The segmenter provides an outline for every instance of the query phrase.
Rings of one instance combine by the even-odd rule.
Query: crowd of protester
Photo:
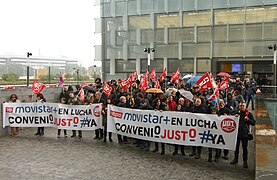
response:
[[[126,89],[122,88],[116,80],[112,80],[107,83],[112,87],[112,91],[109,97],[102,93],[103,84],[99,78],[95,83],[85,86],[85,101],[80,100],[79,92],[82,85],[78,85],[74,87],[70,85],[63,88],[60,98],[60,103],[64,104],[77,105],[85,104],[102,103],[103,127],[105,128],[96,130],[94,140],[100,140],[107,141],[107,135],[109,141],[113,143],[113,138],[117,138],[119,144],[127,144],[131,143],[141,150],[150,151],[150,146],[152,142],[140,139],[135,139],[117,134],[117,137],[112,137],[112,133],[107,131],[107,105],[111,104],[116,106],[137,109],[143,109],[161,111],[174,111],[198,113],[211,114],[221,116],[230,115],[239,116],[239,126],[236,149],[234,158],[230,164],[234,164],[238,163],[240,142],[242,143],[243,153],[243,167],[246,168],[248,167],[247,161],[248,157],[247,151],[249,128],[250,125],[255,125],[254,115],[247,109],[250,103],[252,110],[255,110],[255,99],[257,82],[252,78],[247,78],[243,79],[239,78],[229,78],[229,88],[219,91],[219,97],[211,101],[208,100],[214,93],[212,88],[206,89],[200,93],[198,85],[190,85],[181,80],[177,83],[173,83],[168,79],[159,84],[164,93],[145,93],[139,86],[139,80],[134,81],[131,86]],[[208,148],[209,155],[208,162],[218,162],[221,156],[227,161],[229,152],[227,149],[220,149]],[[196,146],[192,146],[189,155],[197,159],[201,158],[201,149],[204,147]],[[153,142],[154,146],[153,152],[160,152],[163,156],[165,153],[165,147],[167,144],[163,143]],[[186,155],[185,150],[185,146],[181,145],[174,145],[174,150],[172,155],[177,155],[180,148],[182,155]],[[189,100],[180,93],[181,88],[193,94],[193,100]],[[36,135],[44,135],[44,129],[39,128]],[[71,137],[77,137],[77,132],[73,129]],[[82,139],[82,131],[78,129],[78,137]],[[17,95],[11,95],[11,102],[17,102],[13,98]],[[46,101],[43,97],[38,97],[38,101]],[[58,130],[58,138],[60,138],[61,130]],[[64,136],[67,137],[67,131],[64,129]],[[18,131],[11,130],[12,135]],[[222,77],[215,80],[221,82]],[[153,85],[150,80],[149,89]]]

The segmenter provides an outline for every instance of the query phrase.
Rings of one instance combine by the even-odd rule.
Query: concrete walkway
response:
[[[0,180],[27,179],[32,179],[36,180],[41,179],[67,179],[95,179],[99,180],[104,179],[139,179],[191,179],[244,179],[249,180],[255,178],[255,164],[254,141],[249,142],[249,169],[243,168],[241,154],[238,165],[231,165],[229,164],[233,157],[233,151],[229,155],[229,160],[220,159],[217,163],[213,162],[209,164],[208,160],[207,149],[203,148],[202,158],[197,160],[187,155],[192,151],[188,146],[185,150],[186,156],[177,155],[172,157],[173,146],[166,145],[166,154],[162,156],[158,153],[148,152],[137,148],[132,144],[118,144],[115,135],[113,135],[114,143],[109,142],[105,143],[101,140],[93,140],[94,132],[84,132],[82,139],[74,138],[64,138],[56,139],[57,130],[53,128],[47,128],[43,137],[34,136],[36,129],[32,128],[26,128],[16,137],[0,137],[0,153],[1,157],[0,166]],[[69,136],[71,135],[71,131],[69,131]]]

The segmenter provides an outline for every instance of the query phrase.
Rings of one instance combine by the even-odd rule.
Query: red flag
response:
[[[209,74],[209,75],[212,86],[214,89],[217,87],[216,83],[212,75],[212,73]]]
[[[148,80],[149,77],[149,73],[148,70],[146,70],[145,76]]]
[[[132,82],[136,81],[137,77],[137,71],[135,70],[133,74],[131,75],[132,79],[131,77]]]
[[[32,90],[34,94],[38,94],[42,92],[45,87],[45,85],[41,83],[39,83],[35,78],[33,85],[32,86]]]
[[[105,93],[107,97],[110,97],[110,95],[112,91],[112,87],[109,86],[107,82],[105,82],[103,89],[103,93]]]
[[[160,89],[161,89],[161,87],[159,82],[156,77],[155,84],[155,88]]]
[[[203,75],[196,83],[198,86],[199,84],[199,90],[201,94],[202,92],[203,91],[208,88],[212,88],[212,86],[213,88],[212,83],[210,79],[210,75],[207,73]]]
[[[173,73],[171,78],[171,82],[178,82],[178,81],[180,77],[180,68],[178,68],[176,72],[177,73]]]
[[[227,77],[225,80],[224,78],[224,80],[220,82],[220,86],[219,89],[222,90],[227,89],[229,86],[229,81]]]
[[[83,87],[82,87],[79,93],[80,94],[80,98],[84,104],[85,99],[85,95]]]
[[[126,91],[127,90],[127,86],[128,84],[126,80],[121,80],[119,85]]]
[[[220,83],[218,83],[218,84],[214,90],[214,92],[210,97],[208,100],[209,102],[214,100],[215,99],[219,97],[219,93]]]
[[[153,68],[151,74],[149,76],[152,81],[156,81],[156,68]]]
[[[163,72],[160,76],[160,82],[162,82],[166,76],[166,68],[164,68]]]
[[[139,88],[140,86],[140,90],[141,89],[145,92],[147,89],[147,77],[145,76],[141,76],[140,83]]]

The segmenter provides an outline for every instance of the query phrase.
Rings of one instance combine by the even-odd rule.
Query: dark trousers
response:
[[[174,145],[175,147],[174,153],[175,152],[177,155],[179,147],[181,147],[181,153],[184,154],[185,153],[184,150],[184,146],[182,145]]]
[[[78,130],[78,136],[82,136],[82,131],[80,130]],[[72,135],[75,136],[76,136],[76,130],[72,130]]]
[[[107,135],[107,126],[105,126],[104,129],[104,139],[106,139]],[[112,139],[112,132],[109,132],[109,139]]]
[[[254,107],[254,95],[248,95],[246,98],[246,108],[248,108],[250,101],[251,99],[252,110],[256,109]]]
[[[228,156],[229,152],[229,150],[225,149],[223,149],[223,152],[224,156]],[[220,148],[219,151],[219,157],[221,154],[222,150]]]
[[[61,133],[61,129],[58,129],[58,135],[62,134]],[[67,131],[68,130],[64,129],[64,135],[67,135]],[[76,132],[75,133],[76,135]]]
[[[96,129],[95,132],[95,138],[103,138],[104,134],[103,136],[103,129]]]
[[[248,139],[246,138],[237,138],[237,141],[235,155],[235,157],[237,160],[239,156],[239,152],[240,142],[242,142],[243,156],[243,161],[247,161],[248,157],[248,148],[247,150],[248,144]]]
[[[38,126],[37,133],[42,134],[44,134],[44,127],[39,127]]]
[[[210,158],[212,158],[212,151],[215,150],[215,158],[217,158],[218,159],[220,155],[220,151],[222,151],[220,149],[212,148],[208,148],[209,159]]]
[[[117,134],[118,140],[119,143],[123,142],[127,142],[127,137],[125,136],[123,136],[119,134]]]
[[[203,147],[199,146],[192,146],[192,153],[194,154],[201,155],[201,148]]]
[[[165,143],[161,143],[161,150],[162,148],[161,152],[165,152]],[[159,151],[159,143],[157,142],[155,142],[155,150]]]

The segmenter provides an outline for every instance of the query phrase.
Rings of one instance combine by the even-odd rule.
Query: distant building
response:
[[[214,74],[218,72],[223,71],[230,73],[235,72],[242,74],[244,73],[252,76],[259,77],[267,76],[269,80],[274,80],[273,51],[268,49],[268,46],[277,42],[277,0],[119,0],[105,0],[103,1],[96,1],[101,9],[101,18],[96,20],[96,33],[102,33],[102,46],[95,46],[96,60],[102,61],[103,75],[104,79],[110,79],[127,78],[135,69],[140,73],[144,73],[147,68],[147,53],[144,53],[144,48],[148,47],[155,48],[155,52],[151,54],[151,64],[150,69],[156,66],[158,75],[166,66],[169,75],[180,67],[183,75],[189,73],[202,74],[210,70]]]

